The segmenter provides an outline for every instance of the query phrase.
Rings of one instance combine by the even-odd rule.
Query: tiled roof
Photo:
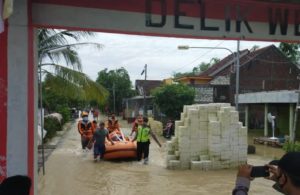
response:
[[[212,77],[219,76],[224,76],[228,75],[233,72],[233,67],[234,59],[232,54],[223,59],[218,63],[212,66],[208,69],[200,74],[199,76],[214,76]],[[278,49],[273,45],[272,45],[250,52],[251,51],[247,50],[240,51],[240,67],[254,59],[261,54],[268,50],[273,48]],[[236,54],[235,52],[234,56]]]

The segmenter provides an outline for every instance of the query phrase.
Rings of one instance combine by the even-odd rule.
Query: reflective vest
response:
[[[139,126],[138,129],[137,142],[147,142],[149,141],[150,129],[150,128],[146,126],[147,127],[141,126]]]
[[[78,124],[78,129],[79,133],[83,136],[84,135],[88,138],[92,138],[93,136],[94,131],[94,127],[92,123],[90,122],[84,123],[83,121],[79,121]]]
[[[109,133],[116,131],[120,131],[120,127],[118,121],[119,120],[113,120],[115,121],[109,120],[111,121],[111,125],[109,121],[108,122],[107,128],[109,131]]]

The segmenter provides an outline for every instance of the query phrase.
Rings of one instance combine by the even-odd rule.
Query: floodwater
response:
[[[180,170],[169,170],[165,168],[164,151],[164,146],[160,149],[153,141],[150,147],[150,160],[149,165],[140,164],[134,161],[113,162],[105,161],[94,163],[92,159],[92,153],[83,153],[81,149],[79,136],[75,124],[73,128],[67,132],[62,142],[52,154],[46,162],[46,175],[39,174],[38,192],[42,195],[103,195],[112,195],[116,194],[129,195],[138,195],[183,194],[187,195],[191,194],[211,194],[226,195],[230,194],[235,182],[236,170],[202,171]],[[251,185],[250,194],[270,194],[274,195],[279,194],[274,191],[271,186],[273,182],[260,178],[253,181]],[[252,155],[248,157],[249,164],[262,165],[273,159],[277,155],[282,155],[273,151],[280,151],[271,147],[272,152],[268,151],[263,152],[264,156]],[[266,150],[271,148],[266,146]]]

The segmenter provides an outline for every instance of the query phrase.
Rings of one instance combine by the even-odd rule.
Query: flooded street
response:
[[[143,165],[133,161],[114,162],[102,161],[94,164],[92,153],[83,153],[81,149],[80,138],[75,123],[70,131],[66,133],[63,139],[46,162],[46,174],[44,177],[40,171],[38,190],[40,195],[78,195],[82,194],[87,195],[112,194],[132,195],[151,194],[211,194],[226,195],[231,194],[235,181],[236,170],[205,171],[177,170],[167,170],[165,165],[164,152],[164,146],[160,149],[153,141],[150,147],[150,160],[149,165]],[[274,195],[278,194],[270,186],[274,183],[263,179],[255,179],[251,185],[250,194],[270,194]],[[248,159],[250,164],[261,165],[266,163],[273,159],[272,156],[261,157],[256,155],[250,155]],[[128,124],[124,130],[125,134],[129,132]],[[123,123],[122,127],[126,126]]]

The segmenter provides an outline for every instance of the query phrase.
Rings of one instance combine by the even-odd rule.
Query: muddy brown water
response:
[[[80,146],[80,139],[75,124],[72,129],[66,133],[64,139],[54,152],[50,156],[46,163],[46,176],[39,175],[38,194],[45,195],[97,195],[101,194],[108,195],[120,194],[125,195],[146,195],[151,194],[155,195],[166,194],[173,194],[177,195],[188,194],[216,194],[221,195],[230,194],[234,185],[236,173],[236,169],[213,171],[170,170],[165,168],[164,143],[161,149],[153,142],[150,147],[150,160],[149,165],[143,165],[133,161],[119,161],[115,162],[105,161],[94,163],[92,159],[92,153],[83,153]],[[265,147],[265,151],[260,154],[264,155],[249,155],[248,160],[250,164],[259,165],[265,164],[271,160],[276,156],[280,157],[281,153],[281,149],[275,149],[263,146],[260,147]],[[278,194],[271,188],[272,182],[264,179],[255,179],[251,185],[250,194],[270,194],[274,195]],[[122,129],[128,133],[129,129]]]

